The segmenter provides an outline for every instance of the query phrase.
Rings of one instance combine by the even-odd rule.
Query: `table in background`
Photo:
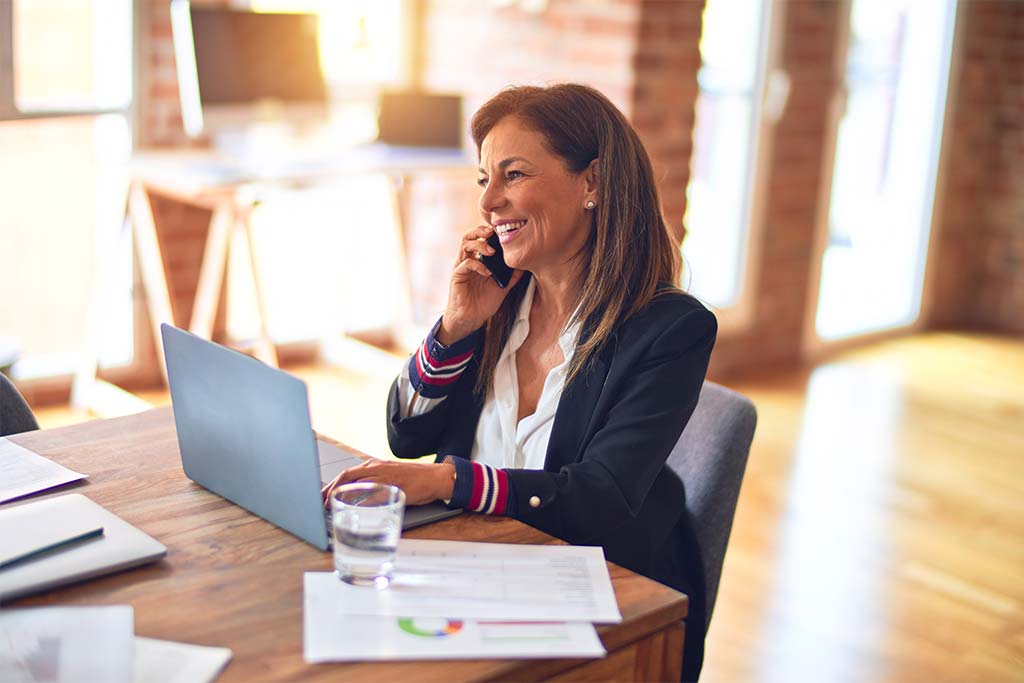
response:
[[[383,210],[390,213],[397,228],[399,253],[394,255],[402,300],[398,303],[392,330],[399,341],[420,340],[414,330],[404,230],[410,208],[404,190],[418,173],[465,172],[476,167],[475,159],[462,150],[424,149],[370,145],[327,155],[242,159],[207,150],[167,150],[136,153],[131,163],[126,210],[143,287],[159,368],[166,378],[159,324],[169,322],[207,339],[212,337],[218,306],[221,301],[230,248],[234,237],[247,241],[258,331],[245,350],[271,366],[277,366],[277,352],[267,329],[267,315],[250,216],[265,194],[285,188],[307,188],[346,177],[382,175],[391,179]],[[211,212],[189,321],[175,320],[167,279],[165,250],[156,227],[150,198],[155,195]],[[94,296],[90,337],[74,380],[72,404],[80,408],[96,408],[97,397],[109,392],[97,391],[97,376],[99,342],[107,304],[116,297],[109,284],[100,283]],[[114,245],[100,249],[102,258],[112,260],[117,251]],[[113,271],[113,264],[101,264],[99,272]]]
[[[333,557],[189,481],[182,470],[171,408],[162,408],[131,416],[18,435],[12,440],[65,466],[89,474],[89,480],[54,493],[80,492],[168,546],[168,554],[161,562],[16,601],[10,606],[131,604],[135,610],[136,635],[232,649],[234,658],[219,680],[443,681],[532,680],[679,680],[687,596],[611,563],[608,568],[624,622],[598,628],[609,655],[604,659],[480,660],[307,664],[302,657],[303,572],[333,570]],[[512,519],[468,514],[406,532],[409,538],[539,544],[560,542]]]

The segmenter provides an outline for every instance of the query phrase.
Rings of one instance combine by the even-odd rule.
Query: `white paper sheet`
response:
[[[0,681],[7,683],[94,683],[98,681],[113,683],[128,683],[132,682],[134,625],[133,609],[129,606],[105,607],[55,607],[0,610]]]
[[[402,660],[505,658],[600,657],[606,653],[592,624],[581,622],[509,622],[464,620],[429,617],[405,618],[349,615],[344,612],[335,589],[340,582],[334,573],[309,573],[304,576],[303,642],[305,660],[311,663],[336,661]]]
[[[201,646],[170,641],[135,637],[134,683],[212,683],[231,659],[232,651],[226,648]]]
[[[4,438],[0,438],[0,503],[33,493],[85,478],[87,475],[75,472]]]
[[[378,616],[550,621],[582,621],[598,623],[619,623],[622,619],[615,597],[603,552],[600,547],[500,544],[402,539],[399,544],[393,581],[386,590],[357,587],[338,581],[336,587],[337,599],[347,613]]]

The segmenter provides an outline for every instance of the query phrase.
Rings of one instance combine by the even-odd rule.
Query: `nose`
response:
[[[507,204],[507,198],[499,182],[490,182],[484,187],[479,200],[479,207],[482,215],[489,221],[489,215]]]

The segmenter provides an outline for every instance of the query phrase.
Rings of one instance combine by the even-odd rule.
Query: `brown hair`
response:
[[[580,292],[576,317],[568,323],[583,322],[583,330],[566,376],[566,386],[593,360],[608,341],[617,325],[647,306],[658,291],[659,284],[676,284],[681,262],[663,217],[651,162],[634,128],[605,96],[593,88],[577,84],[562,84],[547,87],[519,86],[504,89],[477,110],[470,127],[478,153],[485,137],[500,120],[513,115],[528,128],[541,134],[549,150],[564,161],[568,170],[576,175],[586,170],[595,159],[599,161],[597,206],[592,212],[592,228],[582,254]],[[505,299],[496,314],[488,321],[476,391],[483,394],[491,387],[495,366],[509,335],[529,280],[525,276]]]

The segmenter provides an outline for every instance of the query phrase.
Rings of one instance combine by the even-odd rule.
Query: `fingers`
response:
[[[460,263],[456,269],[456,273],[461,273],[471,272],[484,277],[490,277],[491,271],[481,262],[473,258],[468,258],[461,263]]]
[[[327,496],[334,487],[338,485],[339,480],[341,476],[340,472],[335,478],[322,487],[321,492],[323,496]]]
[[[343,472],[338,474],[335,478],[322,487],[321,493],[325,507],[329,507],[329,497],[334,488],[339,485],[341,477],[345,473]]]
[[[360,474],[352,471],[356,468],[351,468],[341,473],[327,485],[322,488],[323,503],[325,508],[330,508],[330,496],[334,489],[346,484],[357,482],[375,482],[379,483],[379,479],[371,475]]]
[[[321,494],[324,500],[324,506],[329,508],[329,498],[332,491],[337,487],[344,484],[365,479],[364,473],[372,467],[372,460],[364,460],[364,461],[341,472],[333,479],[321,489]]]
[[[493,232],[493,227],[486,225],[480,225],[464,233],[462,238],[463,242],[470,240],[482,239],[486,240]]]
[[[340,473],[324,490],[329,493],[334,487],[353,482],[363,482],[396,485],[406,493],[408,505],[429,502],[436,498],[436,465],[431,464],[411,463],[373,460],[361,465],[354,466]],[[325,508],[329,508],[329,496],[325,501]]]
[[[494,254],[495,250],[483,240],[471,240],[463,243],[460,253],[459,261],[472,260],[477,260],[480,255],[489,256]]]
[[[493,233],[493,229],[488,226],[480,226],[464,234],[460,245],[459,262],[469,259],[477,259],[477,254],[492,255],[496,252],[486,241],[489,236]]]

